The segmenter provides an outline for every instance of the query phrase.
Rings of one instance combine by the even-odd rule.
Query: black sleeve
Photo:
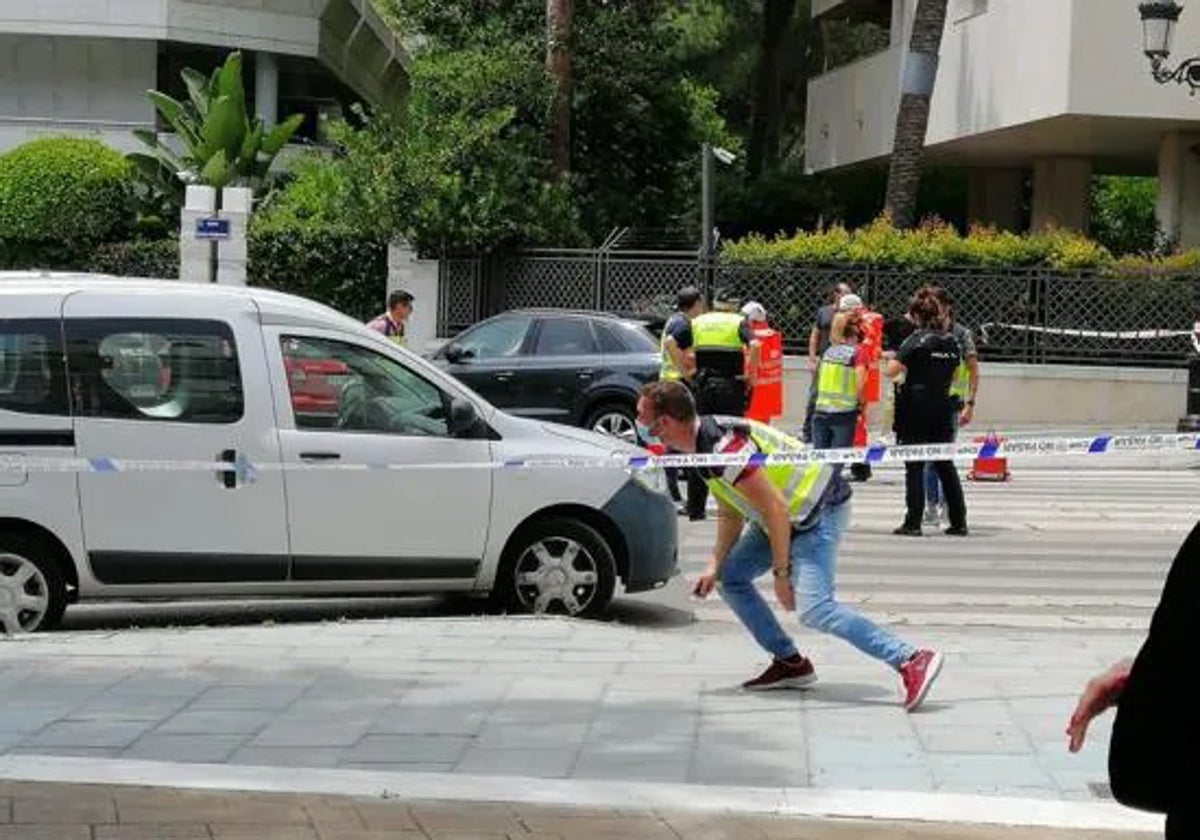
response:
[[[753,332],[747,319],[743,319],[739,327],[739,338],[744,346],[748,346],[753,340]]]
[[[1194,800],[1196,783],[1200,776],[1200,730],[1193,724],[1200,682],[1200,523],[1197,524],[1175,557],[1147,637],[1137,657],[1128,682],[1119,703],[1109,751],[1109,774],[1114,797],[1124,805],[1160,813],[1183,810]]]
[[[684,318],[680,318],[667,325],[667,335],[673,338],[680,349],[685,350],[689,349],[693,344],[690,322]]]
[[[906,338],[900,346],[897,355],[897,359],[907,367],[915,354],[922,346],[922,333],[918,332],[914,332]]]

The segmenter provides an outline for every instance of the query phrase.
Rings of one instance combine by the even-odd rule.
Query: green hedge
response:
[[[0,156],[0,265],[15,267],[41,258],[63,268],[83,268],[95,245],[127,236],[134,222],[130,166],[119,153],[94,140],[58,136],[28,142]]]
[[[88,259],[86,267],[88,271],[115,276],[176,279],[179,273],[179,244],[177,239],[160,239],[156,240],[136,240],[127,242],[107,243],[98,246]]]
[[[838,227],[768,240],[755,235],[725,245],[721,256],[728,262],[754,264],[787,263],[861,264],[907,268],[919,270],[943,267],[1024,267],[1043,266],[1060,271],[1096,270],[1114,274],[1166,274],[1189,273],[1200,269],[1200,248],[1165,258],[1124,257],[1116,260],[1106,248],[1080,234],[1058,230],[1023,235],[978,227],[965,236],[943,223],[931,221],[912,231],[899,231],[883,218],[866,227],[851,231]]]
[[[386,288],[387,268],[387,246],[345,229],[253,225],[250,240],[249,284],[278,290],[319,301],[360,320],[367,320],[382,311]],[[179,244],[175,238],[106,243],[94,247],[90,253],[72,253],[69,259],[53,247],[27,251],[7,262],[0,252],[0,268],[16,269],[77,270],[117,276],[175,279],[179,271]]]
[[[368,238],[349,228],[300,224],[293,220],[275,220],[261,217],[252,224],[249,246],[250,283],[306,297],[331,306],[354,318],[365,320],[377,315],[382,309],[386,293],[387,271],[387,248],[385,243]]]

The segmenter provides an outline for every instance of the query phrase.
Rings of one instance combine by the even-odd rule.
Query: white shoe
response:
[[[923,518],[923,523],[927,525],[938,525],[940,521],[941,511],[941,505],[932,504],[934,505],[927,505],[924,511]]]

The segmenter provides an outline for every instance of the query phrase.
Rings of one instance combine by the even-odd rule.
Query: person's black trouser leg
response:
[[[1200,821],[1195,818],[1194,814],[1182,811],[1167,814],[1165,836],[1166,840],[1195,840],[1200,837]]]
[[[907,461],[905,466],[906,514],[904,525],[910,528],[920,528],[924,512],[925,501],[924,484],[923,478],[925,465],[925,461]]]
[[[679,468],[669,467],[664,469],[664,472],[669,493],[673,501],[679,503],[682,498],[680,492],[678,481]]]
[[[949,515],[950,525],[955,528],[966,528],[966,509],[964,493],[958,473],[952,461],[936,461],[933,466],[942,487],[943,497],[946,503]]]
[[[689,518],[695,519],[704,518],[708,497],[708,487],[699,471],[695,469],[686,469],[687,487],[687,499],[686,508]]]

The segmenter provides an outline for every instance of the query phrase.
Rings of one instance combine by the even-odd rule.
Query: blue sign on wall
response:
[[[227,240],[231,238],[231,225],[230,220],[217,218],[205,218],[196,220],[195,239],[200,240]]]

